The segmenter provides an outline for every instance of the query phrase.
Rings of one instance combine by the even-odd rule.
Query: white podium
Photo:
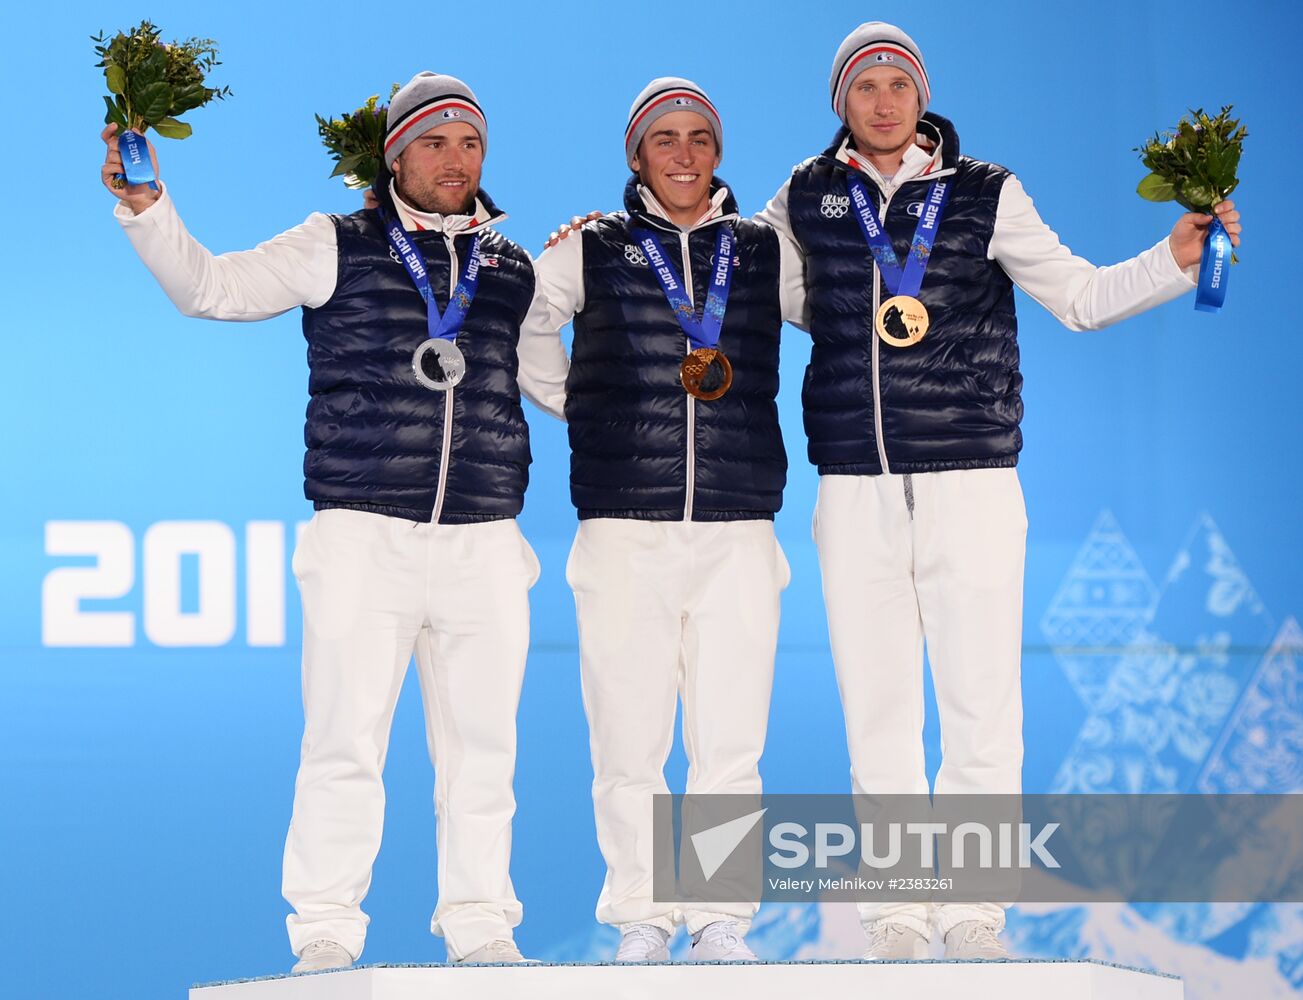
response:
[[[737,995],[750,1000],[783,1000],[820,995],[915,1000],[1184,1000],[1183,981],[1169,975],[1086,960],[1015,960],[991,962],[942,960],[887,962],[831,961],[698,964],[664,963],[637,965],[591,964],[362,966],[350,970],[202,985],[190,989],[189,1000],[521,1000],[716,1000]]]

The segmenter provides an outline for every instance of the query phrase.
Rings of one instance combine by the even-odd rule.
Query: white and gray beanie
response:
[[[918,92],[920,116],[925,111],[930,101],[930,88],[926,69],[920,49],[911,37],[899,28],[885,22],[875,21],[860,25],[843,40],[834,59],[829,84],[833,110],[845,122],[847,94],[855,78],[864,71],[879,66],[891,67],[903,71],[912,78]]]
[[[690,111],[702,115],[707,121],[714,134],[718,154],[723,157],[722,124],[717,111],[703,90],[690,80],[674,77],[661,77],[650,82],[639,94],[630,108],[625,138],[626,160],[631,169],[641,141],[653,123],[661,116],[678,111]]]
[[[392,170],[393,163],[410,142],[431,129],[440,125],[463,121],[476,129],[479,134],[483,150],[487,153],[487,125],[485,117],[472,91],[463,81],[452,76],[423,71],[416,75],[396,93],[389,104],[384,148],[386,167]]]

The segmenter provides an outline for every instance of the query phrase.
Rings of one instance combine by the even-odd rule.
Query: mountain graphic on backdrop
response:
[[[1119,641],[1120,653],[1084,659],[1077,650],[1055,648],[1056,657],[1090,712],[1052,787],[1057,792],[1298,792],[1303,788],[1303,631],[1292,617],[1273,635],[1272,619],[1218,527],[1208,514],[1199,515],[1147,608],[1144,593],[1145,571],[1111,514],[1102,512],[1041,622],[1043,632],[1056,648]],[[1065,906],[1058,904],[1023,904],[1010,911],[1007,938],[1018,955],[1084,955],[1182,974],[1190,1000],[1220,997],[1287,998],[1303,994],[1303,904],[1222,903]]]
[[[1053,792],[1190,792],[1246,687],[1273,633],[1273,621],[1211,516],[1199,514],[1163,581],[1153,611],[1116,660],[1106,680],[1092,690],[1092,709],[1052,784]],[[1134,569],[1127,566],[1122,579],[1134,580]]]
[[[1250,682],[1198,780],[1198,791],[1206,793],[1267,793],[1282,794],[1303,792],[1303,630],[1292,616],[1283,625]]]
[[[1056,659],[1082,702],[1092,711],[1098,708],[1123,648],[1131,645],[1151,618],[1159,593],[1110,510],[1102,510],[1041,621],[1042,632],[1051,644]]]

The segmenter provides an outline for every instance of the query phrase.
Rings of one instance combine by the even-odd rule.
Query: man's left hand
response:
[[[1199,264],[1213,215],[1188,212],[1176,222],[1169,237],[1169,247],[1179,267],[1183,270]],[[1214,212],[1226,228],[1233,247],[1240,247],[1242,229],[1239,212],[1235,210],[1234,203],[1228,200],[1220,203],[1214,207]]]
[[[604,213],[595,209],[585,217],[573,216],[569,224],[564,224],[550,233],[544,249],[550,249],[569,237],[571,232],[580,230],[587,221],[603,218]]]

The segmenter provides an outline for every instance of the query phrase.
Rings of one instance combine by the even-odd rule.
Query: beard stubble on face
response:
[[[472,192],[463,199],[449,196],[439,188],[438,179],[432,179],[424,183],[418,182],[408,183],[400,172],[395,178],[398,193],[404,202],[424,212],[448,215],[474,215],[475,209],[476,193]]]

